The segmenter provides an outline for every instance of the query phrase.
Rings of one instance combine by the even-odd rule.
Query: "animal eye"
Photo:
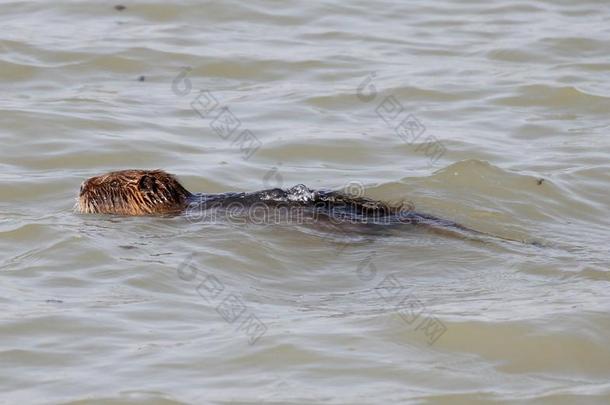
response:
[[[138,186],[140,190],[148,192],[156,192],[157,188],[155,179],[152,177],[147,175],[143,175],[139,181]]]
[[[119,185],[119,184],[118,180],[113,180],[112,182],[111,180],[110,186],[113,187],[118,187]]]

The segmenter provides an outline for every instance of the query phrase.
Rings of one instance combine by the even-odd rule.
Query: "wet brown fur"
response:
[[[77,209],[80,213],[95,214],[110,214],[134,216],[153,215],[172,215],[179,214],[187,208],[190,199],[193,195],[182,186],[174,176],[161,170],[123,170],[111,172],[100,176],[93,177],[82,183],[77,205]],[[390,204],[361,197],[352,196],[337,192],[330,192],[317,195],[316,200],[312,202],[319,208],[341,207],[354,214],[371,218],[379,219],[387,216],[411,211],[414,207],[404,204]]]
[[[80,213],[128,215],[132,216],[178,214],[186,208],[188,198],[192,195],[178,181],[174,176],[161,170],[125,170],[112,172],[91,178],[82,183],[77,205],[77,209]]]
[[[174,176],[161,170],[121,170],[90,178],[82,183],[76,207],[80,213],[93,214],[109,214],[135,216],[154,215],[177,215],[183,213],[195,196],[183,187]],[[501,237],[480,232],[450,221],[446,221],[429,215],[414,212],[412,204],[390,204],[363,197],[352,196],[337,192],[325,192],[317,195],[313,202],[327,208],[348,207],[351,213],[362,216],[380,218],[390,215],[398,215],[405,214],[404,218],[398,218],[401,223],[420,223],[437,228],[438,232],[447,235],[464,237],[459,231],[466,231],[479,235],[486,235],[505,240],[524,243],[524,241]],[[267,191],[284,191],[278,189]]]

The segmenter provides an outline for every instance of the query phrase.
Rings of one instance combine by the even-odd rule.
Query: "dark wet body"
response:
[[[231,218],[249,216],[258,223],[285,223],[295,224],[308,223],[357,224],[372,228],[379,226],[386,228],[405,225],[423,226],[436,232],[454,236],[467,234],[482,234],[454,222],[416,211],[411,204],[393,204],[364,197],[347,194],[340,191],[313,190],[301,184],[288,189],[276,188],[254,192],[210,194],[189,192],[174,176],[162,170],[147,170],[127,169],[89,178],[81,186],[76,209],[83,214],[104,214],[134,216],[157,215],[167,216],[184,215],[191,219],[209,218],[211,213],[229,213]],[[363,230],[360,226],[349,229]]]
[[[312,190],[303,185],[298,185],[288,189],[277,188],[253,192],[209,194],[199,193],[191,195],[188,199],[187,215],[194,210],[223,209],[246,211],[254,207],[274,209],[285,208],[300,210],[314,216],[319,219],[329,219],[335,222],[386,225],[410,224],[415,225],[426,225],[451,228],[472,231],[462,225],[427,214],[414,211],[409,204],[393,205],[363,197],[352,196],[338,191],[318,190]]]

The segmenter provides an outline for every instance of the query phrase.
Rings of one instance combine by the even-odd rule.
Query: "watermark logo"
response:
[[[377,95],[377,90],[372,82],[376,76],[376,72],[372,72],[365,77],[365,78],[360,84],[357,89],[356,94],[359,100],[366,103],[373,101]]]
[[[364,193],[365,188],[362,182],[356,181],[349,181],[342,189],[343,192],[350,197],[355,198],[360,198],[364,196],[365,192]]]
[[[446,153],[446,148],[438,138],[433,135],[425,135],[426,128],[419,119],[412,114],[406,111],[404,107],[394,95],[390,95],[383,98],[379,103],[375,109],[376,115],[404,142],[409,145],[417,144],[415,151],[423,153],[429,160],[430,164],[434,163],[442,157]],[[362,103],[368,103],[377,99],[378,91],[373,82],[376,76],[375,71],[366,76],[358,86],[356,90],[356,96]]]
[[[408,288],[402,285],[396,276],[392,274],[384,277],[378,270],[374,263],[376,253],[373,253],[360,261],[356,269],[356,274],[361,281],[368,282],[377,282],[374,285],[374,290],[377,295],[389,309],[399,315],[400,319],[414,332],[422,334],[429,346],[435,344],[448,329],[443,322],[429,311],[426,306],[416,295],[413,288]]]
[[[227,324],[236,326],[234,331],[239,332],[247,337],[248,345],[253,345],[263,337],[268,329],[265,323],[249,309],[242,299],[237,293],[232,291],[216,276],[199,270],[194,261],[194,254],[190,254],[178,267],[177,272],[179,278],[184,281],[193,282],[200,280],[195,289],[198,295],[209,305],[214,307],[216,311]]]
[[[278,162],[278,165],[273,167],[268,171],[264,174],[262,181],[264,188],[270,189],[273,188],[283,188],[284,184],[284,180],[279,168],[283,164]]]
[[[195,112],[203,119],[208,121],[209,128],[220,138],[230,143],[231,146],[237,148],[245,161],[249,159],[262,147],[262,142],[248,129],[239,129],[243,126],[241,120],[231,111],[230,107],[222,105],[210,90],[204,89],[198,91],[194,98],[190,102],[191,109]],[[180,71],[176,77],[172,80],[171,89],[176,96],[183,97],[190,95],[193,90],[193,84],[188,76],[192,70],[189,66]]]

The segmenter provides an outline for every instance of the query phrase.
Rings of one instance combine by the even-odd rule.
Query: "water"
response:
[[[91,2],[3,2],[0,6],[0,165],[0,303],[0,403],[218,403],[337,404],[526,402],[543,403],[606,403],[610,400],[609,239],[610,121],[610,4],[590,1],[541,1],[341,2],[335,0],[312,3],[270,1],[172,4],[129,1],[123,11]],[[339,231],[323,227],[196,222],[183,218],[122,218],[76,215],[72,209],[80,183],[87,177],[123,168],[162,168],[178,175],[192,192],[248,191],[302,183],[314,188],[349,188],[383,200],[412,202],[418,209],[499,236],[538,244],[497,241],[478,242],[412,229],[375,232]]]

